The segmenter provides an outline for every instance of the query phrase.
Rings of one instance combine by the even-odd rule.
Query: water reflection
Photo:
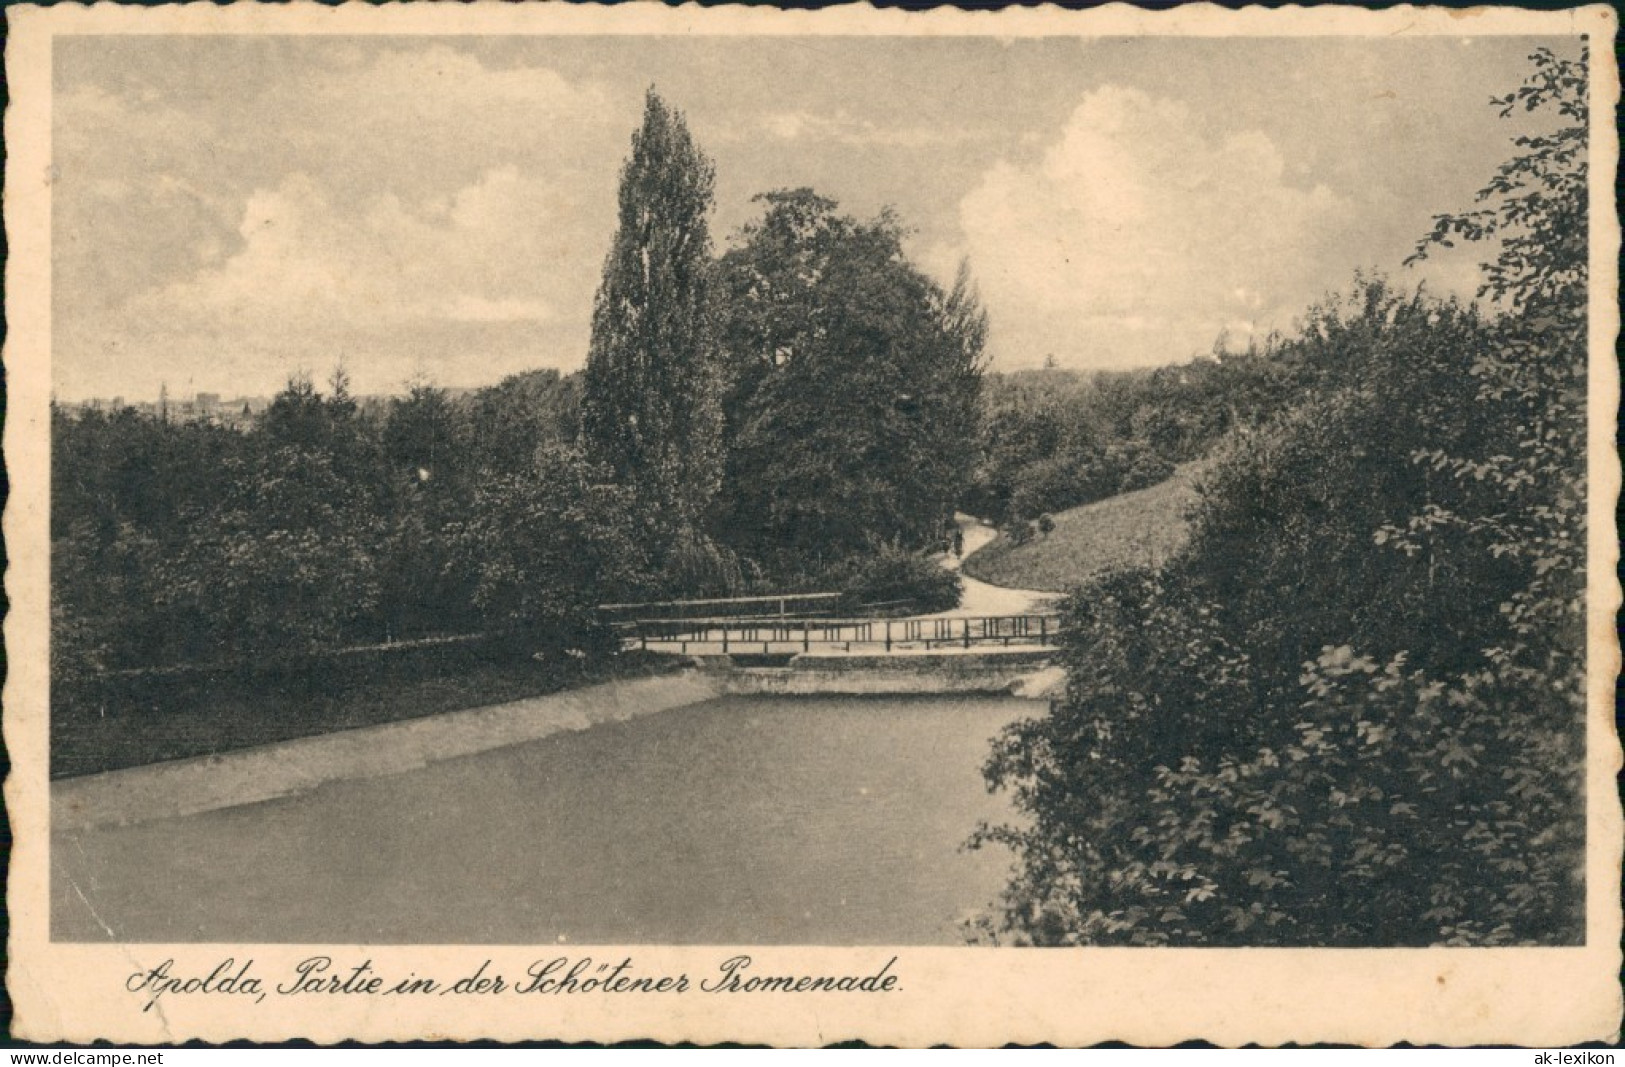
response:
[[[1030,702],[1001,698],[729,698],[469,757],[386,778],[336,783],[295,798],[142,825],[58,834],[53,844],[53,936],[66,940],[160,941],[438,943],[958,944],[958,919],[995,899],[1010,864],[1006,852],[961,849],[979,820],[1008,818],[1008,802],[986,794],[979,772],[991,738],[1005,723],[1034,711]]]

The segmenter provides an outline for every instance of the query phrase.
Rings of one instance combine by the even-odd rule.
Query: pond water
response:
[[[59,833],[53,837],[53,938],[66,940],[372,943],[957,944],[961,918],[995,901],[1011,864],[1007,850],[962,848],[980,821],[1009,821],[1008,799],[987,793],[979,772],[993,736],[1008,722],[1037,713],[1040,704],[1008,698],[733,697],[458,759],[392,777],[336,782],[297,797],[132,826]]]

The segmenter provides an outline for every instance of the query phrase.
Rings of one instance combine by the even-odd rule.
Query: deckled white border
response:
[[[738,8],[468,4],[321,7],[298,2],[285,5],[9,8],[6,182],[8,415],[3,443],[12,487],[3,525],[10,557],[4,733],[14,766],[5,791],[15,838],[7,900],[12,922],[8,978],[19,1036],[36,1040],[149,1042],[307,1037],[320,1041],[448,1038],[738,1041],[810,1046],[858,1037],[879,1044],[1091,1043],[1111,1039],[1156,1046],[1200,1037],[1220,1044],[1310,1042],[1562,1045],[1612,1036],[1620,1023],[1619,884],[1622,822],[1613,779],[1621,760],[1610,711],[1619,652],[1612,619],[1620,601],[1613,513],[1621,473],[1613,442],[1618,393],[1617,223],[1611,178],[1617,165],[1615,13],[1602,5],[1563,12],[1504,9],[1220,9],[1206,4],[1155,13],[1120,5],[1080,13],[1051,8],[920,14],[855,7],[793,12]],[[871,967],[896,954],[903,988],[893,996],[775,995],[384,1003],[281,1000],[256,1007],[205,998],[175,998],[149,1014],[123,988],[127,974],[165,958],[196,963],[231,954],[271,973],[316,950],[297,946],[71,945],[48,942],[46,739],[50,300],[50,73],[52,36],[71,34],[441,34],[1124,35],[1239,36],[1590,34],[1593,84],[1590,497],[1588,912],[1586,947],[1561,949],[1277,950],[763,949],[753,953],[766,971],[820,973]],[[466,973],[487,957],[520,966],[543,950],[455,947],[369,948],[331,947],[335,957],[371,957],[379,970]],[[734,951],[728,948],[575,948],[573,955],[632,955],[640,972],[708,971]]]

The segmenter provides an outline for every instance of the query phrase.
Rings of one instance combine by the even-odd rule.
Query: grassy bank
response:
[[[68,777],[197,756],[517,700],[608,680],[678,669],[668,658],[632,652],[592,665],[571,660],[542,662],[528,657],[493,657],[474,650],[455,650],[379,663],[322,665],[293,674],[263,673],[253,677],[205,675],[127,683],[94,699],[54,701],[51,714],[51,777]]]
[[[1002,536],[967,558],[962,570],[972,577],[995,585],[1021,589],[1066,591],[1097,575],[1145,563],[1163,561],[1185,544],[1188,533],[1185,512],[1195,495],[1194,482],[1204,463],[1184,463],[1171,478],[1154,486],[1056,513],[1054,531],[1018,547]]]

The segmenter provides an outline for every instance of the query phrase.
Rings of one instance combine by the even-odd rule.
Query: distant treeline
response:
[[[1231,431],[1257,426],[1290,404],[1310,384],[1311,374],[1285,354],[1281,337],[1270,337],[1237,352],[1223,352],[1185,363],[1144,370],[1083,373],[1056,368],[986,375],[980,407],[978,462],[962,504],[965,510],[1003,526],[1017,527],[1037,517],[1159,483],[1171,476],[1177,464],[1201,458]]]
[[[284,657],[361,644],[482,630],[514,631],[542,650],[591,646],[597,597],[639,588],[644,567],[632,501],[573,447],[577,384],[551,370],[517,376],[454,403],[433,387],[419,386],[375,416],[360,413],[340,372],[323,396],[306,377],[292,381],[248,431],[197,422],[172,422],[126,409],[114,412],[53,410],[53,673],[61,681],[92,672]]]
[[[901,521],[854,528],[854,544],[761,543],[767,513],[747,527],[731,521],[746,508],[731,495],[776,491],[775,503],[838,516],[866,504],[810,483],[793,498],[784,485],[808,458],[796,447],[771,451],[757,460],[757,481],[727,481],[714,503],[714,524],[682,532],[578,444],[582,375],[539,369],[459,398],[426,384],[369,412],[358,409],[340,372],[323,392],[303,376],[291,382],[247,430],[136,412],[53,408],[53,675],[65,687],[102,673],[191,665],[290,660],[352,646],[479,632],[531,653],[599,655],[613,647],[594,607],[603,602],[802,588],[848,591],[853,609],[868,601],[918,600],[925,609],[949,606],[955,597],[953,578],[920,558],[923,533],[905,543]],[[840,451],[825,448],[818,459],[841,463]],[[877,493],[889,472],[869,471]]]

